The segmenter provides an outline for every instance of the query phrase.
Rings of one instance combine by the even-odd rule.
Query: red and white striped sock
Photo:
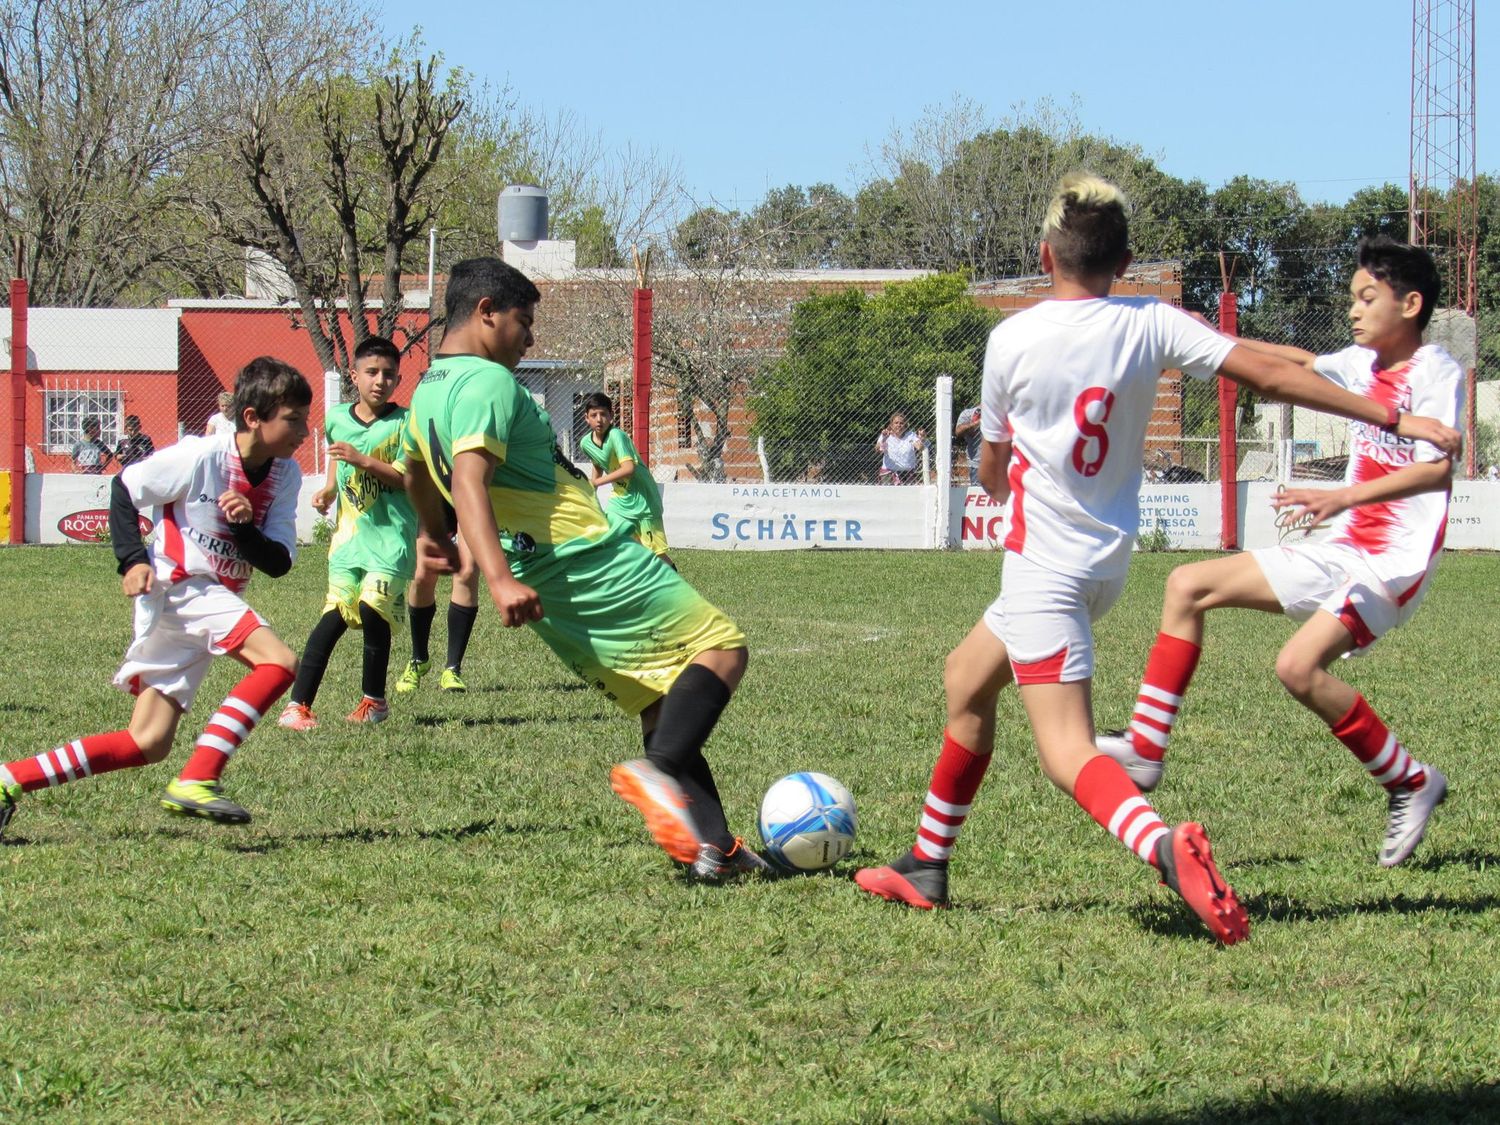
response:
[[[960,744],[945,730],[941,753],[934,768],[913,851],[915,858],[928,862],[948,861],[993,755],[978,755]]]
[[[259,664],[239,682],[226,698],[197,740],[194,751],[178,778],[184,781],[217,781],[231,757],[269,709],[291,685],[294,679],[293,673],[276,664]]]
[[[1418,786],[1425,781],[1425,773],[1420,762],[1416,761],[1370,707],[1362,695],[1356,695],[1356,699],[1349,711],[1331,728],[1332,732],[1359,760],[1375,781],[1389,790]]]
[[[1157,842],[1170,831],[1118,762],[1104,755],[1096,755],[1082,768],[1075,781],[1074,798],[1087,813],[1144,861],[1155,865]]]
[[[37,756],[8,763],[5,769],[24,791],[33,791],[124,768],[140,767],[148,763],[127,729],[87,737],[73,741]]]
[[[1162,760],[1185,693],[1199,661],[1201,646],[1160,631],[1150,653],[1128,732],[1133,748],[1143,757],[1157,761]]]

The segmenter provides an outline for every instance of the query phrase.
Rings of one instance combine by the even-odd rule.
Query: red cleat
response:
[[[1157,850],[1158,867],[1164,884],[1181,896],[1221,943],[1230,945],[1249,938],[1249,922],[1246,912],[1215,866],[1208,836],[1201,825],[1189,822],[1179,825],[1160,841]]]
[[[855,873],[854,880],[861,889],[882,898],[925,910],[948,906],[946,867],[934,867],[920,868],[906,873],[898,872],[892,865],[875,868],[863,868]]]

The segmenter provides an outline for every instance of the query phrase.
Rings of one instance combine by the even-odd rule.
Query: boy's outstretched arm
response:
[[[1285,358],[1238,343],[1225,358],[1220,368],[1221,374],[1270,398],[1361,421],[1387,429],[1404,438],[1426,441],[1453,457],[1461,448],[1462,436],[1458,431],[1435,419],[1398,411],[1348,391]]]
[[[1272,506],[1278,509],[1294,508],[1293,521],[1299,526],[1305,523],[1309,529],[1350,508],[1377,503],[1385,503],[1428,492],[1446,490],[1450,485],[1453,465],[1449,458],[1435,461],[1419,461],[1381,477],[1340,488],[1326,489],[1305,488],[1285,489],[1272,496]]]
[[[493,601],[506,627],[516,627],[543,618],[544,612],[540,598],[536,591],[516,580],[500,545],[498,528],[488,494],[489,481],[497,462],[493,454],[483,448],[460,452],[454,457],[452,493],[459,524],[476,564],[485,577]]]

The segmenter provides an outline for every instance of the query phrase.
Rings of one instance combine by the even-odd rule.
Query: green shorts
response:
[[[404,618],[405,594],[408,578],[378,573],[330,569],[328,590],[322,613],[337,610],[351,628],[360,628],[359,603],[367,604],[394,627],[399,626]]]
[[[522,573],[517,577],[539,592],[545,617],[531,626],[567,666],[606,695],[628,714],[637,714],[666,694],[680,673],[706,650],[746,648],[745,634],[732,621],[636,539],[612,536],[570,557],[566,566],[551,568],[549,575],[532,582]]]

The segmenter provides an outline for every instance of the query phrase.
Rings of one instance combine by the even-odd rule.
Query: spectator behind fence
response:
[[[878,483],[891,485],[916,483],[918,479],[917,467],[919,452],[925,448],[925,431],[921,429],[913,431],[908,429],[905,416],[899,412],[892,414],[888,426],[877,438],[876,449],[883,456],[878,475]]]
[[[136,461],[143,460],[154,453],[154,444],[151,438],[143,433],[139,416],[132,414],[126,416],[124,422],[125,434],[117,444],[114,455],[121,469]]]
[[[98,418],[89,417],[82,420],[83,439],[74,445],[72,452],[72,458],[75,468],[80,472],[93,475],[103,474],[115,455],[101,439],[101,424]]]
[[[212,436],[224,433],[232,434],[236,432],[235,422],[229,416],[234,396],[228,391],[219,394],[217,400],[218,412],[209,417],[204,431],[206,436]]]
[[[976,405],[961,412],[954,430],[954,436],[963,440],[968,468],[968,483],[972,486],[979,484],[978,470],[982,437],[980,429],[981,407]]]

